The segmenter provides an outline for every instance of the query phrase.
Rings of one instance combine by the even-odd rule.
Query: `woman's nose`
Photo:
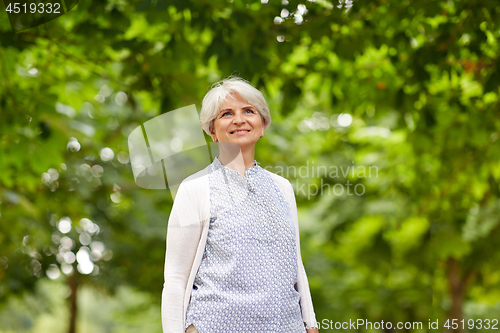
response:
[[[243,116],[242,116],[240,112],[237,112],[234,117],[233,119],[233,123],[241,123],[245,121]]]

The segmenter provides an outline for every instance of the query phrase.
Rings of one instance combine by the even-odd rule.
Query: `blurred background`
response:
[[[256,147],[256,161],[290,180],[295,189],[299,212],[301,248],[318,322],[341,322],[360,319],[376,322],[423,322],[423,329],[357,329],[361,332],[426,331],[429,319],[439,321],[440,332],[448,319],[464,320],[457,332],[485,332],[484,319],[500,320],[500,48],[500,5],[498,1],[320,0],[198,0],[81,0],[70,12],[47,23],[14,33],[3,5],[0,15],[0,332],[89,332],[161,332],[160,302],[163,279],[166,227],[173,199],[169,191],[141,189],[134,182],[127,143],[128,134],[142,123],[166,112],[193,104],[200,110],[202,98],[213,83],[234,73],[252,82],[267,97],[273,121]],[[340,331],[326,326],[319,331]]]

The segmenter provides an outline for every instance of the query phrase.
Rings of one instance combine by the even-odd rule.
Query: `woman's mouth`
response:
[[[232,134],[242,135],[249,132],[251,130],[236,130],[229,133]]]

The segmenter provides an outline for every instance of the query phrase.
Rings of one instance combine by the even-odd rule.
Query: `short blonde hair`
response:
[[[268,105],[262,93],[257,89],[251,85],[248,81],[236,76],[231,76],[214,84],[209,92],[205,96],[202,102],[202,106],[200,114],[200,120],[203,130],[210,136],[213,128],[214,121],[218,114],[220,108],[226,100],[227,96],[233,93],[239,94],[242,98],[255,107],[256,107],[264,122],[263,128],[265,129],[271,124],[271,118]]]

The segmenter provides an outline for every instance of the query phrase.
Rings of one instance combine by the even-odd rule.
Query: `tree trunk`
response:
[[[462,308],[465,294],[470,281],[471,281],[474,276],[474,272],[470,271],[466,274],[462,274],[461,268],[459,264],[455,259],[450,257],[446,263],[448,274],[449,289],[452,300],[451,308],[448,315],[450,327],[452,324],[452,319],[458,319],[454,322],[459,322],[458,329],[450,330],[461,333],[465,332],[460,321],[464,319],[463,314]]]
[[[75,271],[74,270],[72,274],[68,276],[68,284],[70,288],[69,304],[70,308],[70,319],[69,324],[68,333],[75,333],[76,331],[77,306],[77,289],[78,285],[77,280],[77,272]]]

